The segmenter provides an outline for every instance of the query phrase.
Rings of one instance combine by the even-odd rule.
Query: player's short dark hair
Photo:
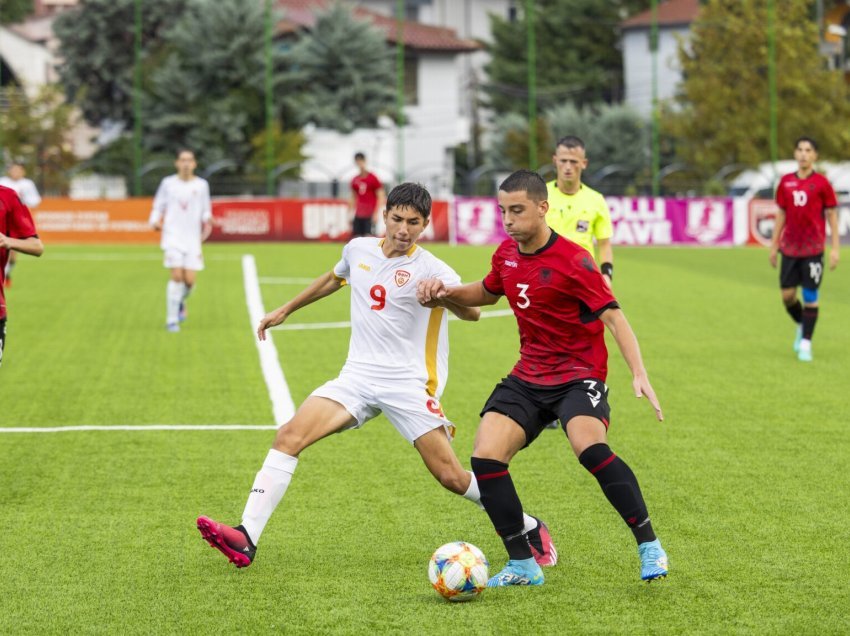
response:
[[[179,147],[177,150],[176,154],[176,158],[179,159],[182,154],[185,153],[189,153],[193,156],[192,157],[196,159],[195,151],[187,147]]]
[[[556,144],[556,148],[562,146],[568,148],[580,148],[584,150],[586,149],[585,144],[582,139],[576,136],[572,135],[561,137]]]
[[[354,159],[355,161],[360,160],[364,160],[366,159],[365,154],[361,152],[357,152],[356,154],[355,152]]]
[[[390,192],[386,201],[386,208],[388,211],[394,208],[407,207],[412,208],[421,214],[425,220],[430,217],[432,201],[431,196],[423,185],[415,183],[407,182],[394,187]]]
[[[499,190],[508,193],[526,191],[530,199],[536,202],[545,201],[548,197],[548,192],[546,184],[542,177],[537,173],[530,170],[522,169],[513,173],[504,180],[499,186]]]
[[[801,142],[808,142],[817,153],[818,149],[818,146],[815,140],[808,136],[801,136],[795,141],[794,148],[797,148]]]

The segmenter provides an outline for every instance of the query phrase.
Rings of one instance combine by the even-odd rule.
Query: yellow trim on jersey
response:
[[[599,240],[609,239],[613,234],[613,227],[610,217],[610,212],[603,196],[598,192],[582,183],[578,192],[571,195],[563,193],[557,186],[557,180],[547,183],[549,210],[546,216],[547,224],[557,233],[582,246],[595,257],[593,237]],[[578,231],[577,227],[580,221],[587,222],[586,231]]]
[[[438,387],[437,368],[437,352],[444,308],[438,307],[432,309],[428,324],[425,347],[425,359],[428,378],[426,384],[426,390],[429,396],[435,396]]]
[[[332,270],[332,275],[334,279],[338,282],[339,282],[340,286],[345,286],[347,283],[346,279],[337,275]]]
[[[411,256],[417,248],[419,246],[414,243],[407,251],[405,254],[407,256]],[[379,247],[382,247],[385,241],[385,238],[382,238],[379,243]]]

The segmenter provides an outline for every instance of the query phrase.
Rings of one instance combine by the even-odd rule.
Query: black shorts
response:
[[[818,289],[821,282],[824,269],[824,254],[822,253],[814,256],[804,257],[790,257],[782,254],[780,270],[780,288],[795,288],[799,286],[810,289]]]
[[[3,352],[4,350],[6,339],[6,318],[0,320],[0,365],[2,365]]]
[[[493,411],[509,417],[520,425],[526,433],[526,446],[530,444],[551,421],[559,419],[563,428],[574,416],[590,416],[599,419],[608,429],[610,417],[610,407],[607,400],[608,388],[603,381],[596,379],[586,379],[573,381],[566,384],[550,386],[531,384],[511,375],[502,380],[496,387],[485,404],[480,415]]]
[[[352,236],[364,236],[372,234],[372,221],[371,217],[355,217],[353,221],[352,232]]]

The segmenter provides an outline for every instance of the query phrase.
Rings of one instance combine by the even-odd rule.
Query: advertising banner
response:
[[[752,199],[749,203],[749,235],[747,243],[751,245],[769,246],[772,238],[778,207],[773,199]],[[840,203],[838,209],[838,227],[841,244],[850,244],[850,202]],[[827,236],[831,233],[827,222]]]
[[[351,224],[349,208],[346,202],[335,199],[290,200],[286,199],[253,199],[249,200],[214,200],[213,205],[213,214],[217,221],[211,240],[218,241],[347,241],[350,236]],[[448,241],[449,235],[448,202],[435,200],[432,205],[431,221],[420,240]],[[375,230],[377,235],[383,235],[385,228],[382,217]]]
[[[148,222],[152,204],[152,198],[138,198],[122,200],[75,200],[64,198],[45,198],[33,212],[33,216],[39,236],[47,243],[159,243],[159,233],[152,230]]]
[[[679,198],[643,197],[606,197],[614,227],[612,243],[616,245],[688,245],[729,246],[734,244],[734,218],[733,199],[725,197]]]
[[[687,199],[641,197],[609,197],[605,199],[609,206],[614,227],[612,243],[622,245],[734,245],[734,217],[733,202],[732,198],[714,197]],[[501,217],[496,199],[485,197],[456,197],[453,213],[455,242],[459,244],[496,244],[507,238],[502,226]]]

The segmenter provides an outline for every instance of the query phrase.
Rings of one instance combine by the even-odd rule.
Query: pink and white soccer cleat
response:
[[[227,556],[228,560],[239,568],[247,567],[252,563],[257,549],[241,526],[234,528],[215,521],[205,516],[200,516],[197,520],[197,526],[203,538],[212,546]]]

